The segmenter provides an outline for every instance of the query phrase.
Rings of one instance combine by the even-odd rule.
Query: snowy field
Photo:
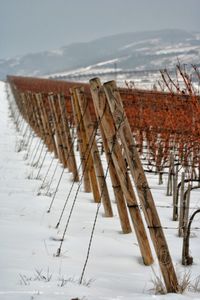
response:
[[[105,218],[101,206],[98,216],[88,262],[85,271],[82,283],[80,285],[80,279],[86,259],[92,229],[97,208],[90,193],[84,193],[81,185],[66,233],[60,257],[56,257],[60,242],[79,184],[74,184],[60,227],[56,229],[56,225],[72,184],[71,174],[65,171],[58,191],[50,213],[46,213],[53,197],[37,194],[42,181],[34,179],[37,175],[39,169],[30,166],[30,156],[25,160],[26,150],[18,152],[16,150],[22,137],[16,130],[9,113],[5,84],[1,82],[0,87],[0,176],[0,236],[1,240],[0,247],[0,300],[6,300],[10,299],[17,300],[69,300],[75,298],[82,300],[128,300],[137,299],[141,300],[152,299],[200,299],[200,293],[190,290],[181,295],[172,294],[164,295],[155,295],[153,290],[154,271],[159,272],[157,261],[153,250],[155,261],[152,267],[143,266],[136,238],[134,232],[126,235],[122,234],[112,191],[110,185],[109,190],[112,198],[114,213],[114,218]],[[172,222],[172,197],[166,197],[166,177],[162,186],[158,186],[158,176],[146,174],[156,203],[174,264],[178,274],[182,277],[185,272],[190,272],[191,285],[200,274],[200,237],[198,229],[192,230],[191,247],[191,254],[194,258],[194,264],[190,267],[181,267],[182,239],[177,237],[177,230],[178,222]],[[197,190],[192,193],[191,201],[192,211],[199,206],[200,194]],[[53,158],[48,152],[40,175],[43,179]],[[50,192],[54,192],[62,170],[59,164]],[[48,177],[47,182],[56,168],[57,162],[54,158]],[[34,137],[31,151],[38,142],[38,138]],[[198,215],[194,226],[199,227]],[[41,153],[44,157],[46,149]],[[78,151],[76,155],[79,162]]]

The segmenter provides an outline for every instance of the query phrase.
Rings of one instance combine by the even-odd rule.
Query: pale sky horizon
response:
[[[199,16],[200,6],[200,0],[123,0],[102,0],[100,1],[94,0],[13,0],[0,0],[0,59],[21,55],[43,51],[57,49],[75,42],[85,42],[105,36],[121,33],[128,32],[169,29],[182,29],[190,31],[200,31],[200,20]]]

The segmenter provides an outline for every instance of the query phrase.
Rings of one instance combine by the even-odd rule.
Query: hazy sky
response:
[[[0,58],[3,58],[36,51],[55,49],[73,42],[86,41],[108,35],[126,32],[150,30],[156,30],[168,28],[175,28],[200,31],[200,19],[199,15],[200,9],[200,0],[0,0]]]

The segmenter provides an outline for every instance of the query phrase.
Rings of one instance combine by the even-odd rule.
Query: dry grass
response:
[[[195,281],[191,283],[189,287],[189,290],[193,292],[200,293],[200,275],[198,276],[193,280]]]
[[[165,286],[162,280],[162,276],[161,275],[157,275],[155,271],[152,266],[152,270],[153,272],[154,278],[152,278],[151,283],[153,284],[153,288],[149,291],[153,292],[156,295],[160,294],[162,295],[167,294],[167,291]]]
[[[179,293],[182,294],[187,290],[200,291],[200,276],[197,277],[194,284],[191,283],[191,270],[185,270],[183,273],[177,272],[176,271],[179,284]],[[162,295],[167,294],[167,291],[164,282],[163,284],[162,276],[157,274],[156,273],[154,269],[152,267],[153,275],[154,273],[154,277],[151,281],[153,285],[153,287],[151,290],[155,295],[159,295],[158,294]]]

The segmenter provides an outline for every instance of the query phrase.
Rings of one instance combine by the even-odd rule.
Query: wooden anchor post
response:
[[[96,132],[95,124],[93,123],[91,118],[88,104],[88,100],[85,95],[84,93],[84,89],[82,88],[75,88],[74,90],[76,94],[81,113],[82,114],[83,124],[85,128],[86,136],[88,143],[89,150],[91,151],[92,159],[98,184],[101,197],[104,209],[105,215],[107,217],[113,217],[113,215],[111,203],[109,194],[107,186],[103,168],[100,157],[99,152],[95,138]]]
[[[145,229],[140,211],[131,183],[123,156],[121,148],[117,140],[117,132],[106,98],[105,94],[102,88],[101,89],[100,80],[94,79],[90,81],[91,91],[94,103],[105,134],[108,144],[108,145],[118,177],[122,190],[126,199],[131,218],[135,231],[139,245],[144,264],[149,265],[153,263],[152,255]]]
[[[66,154],[64,150],[64,144],[61,127],[60,126],[60,121],[58,116],[57,107],[55,107],[59,104],[57,102],[57,98],[55,94],[51,93],[49,93],[49,101],[52,112],[54,125],[55,127],[56,137],[59,151],[59,155],[61,163],[62,163],[64,168],[67,168],[68,166],[68,164],[66,158]],[[57,105],[55,105],[55,101],[56,103]]]
[[[74,144],[72,141],[72,139],[69,126],[68,123],[67,116],[65,99],[64,95],[58,95],[58,100],[60,108],[61,114],[61,119],[64,132],[65,136],[67,149],[68,153],[69,169],[72,172],[74,181],[79,181],[79,176],[76,161],[74,151]]]
[[[50,136],[46,122],[45,117],[43,111],[43,99],[41,94],[37,94],[35,95],[39,110],[40,110],[41,121],[43,125],[44,137],[44,141],[48,148],[49,149],[51,149],[51,141]]]
[[[102,126],[101,121],[99,126],[100,130],[106,157],[109,169],[110,176],[115,197],[119,216],[122,232],[125,234],[132,232],[131,226],[129,220],[129,218],[126,205],[126,200],[123,193],[117,173],[115,167],[110,150],[109,149],[105,134]],[[96,109],[96,114],[98,118],[98,113]]]
[[[62,142],[58,125],[57,123],[56,114],[53,108],[54,95],[53,93],[49,93],[48,95],[49,105],[51,113],[52,118],[53,126],[55,132],[56,142],[56,146],[58,150],[58,157],[64,168],[67,168],[66,163],[64,155]]]
[[[160,221],[153,198],[152,194],[150,189],[137,151],[136,146],[131,130],[129,123],[124,110],[120,94],[114,81],[104,83],[104,90],[106,94],[110,109],[112,113],[118,131],[118,135],[120,138],[124,148],[125,154],[133,179],[135,183],[138,194],[140,201],[151,236],[154,247],[159,263],[165,284],[166,286],[167,292],[178,292],[179,288],[178,282],[172,261],[162,227]]]
[[[55,137],[54,136],[54,132],[52,124],[51,116],[50,112],[49,101],[48,97],[45,95],[43,95],[43,101],[41,103],[41,107],[43,114],[47,130],[49,132],[50,142],[50,151],[54,152],[55,157],[58,158],[58,151],[56,145]]]
[[[64,132],[63,125],[62,121],[60,108],[59,103],[59,95],[57,94],[53,96],[52,106],[55,117],[56,125],[57,126],[60,139],[61,145],[64,164],[65,167],[69,169],[69,171],[71,171],[69,166],[69,162],[68,157],[69,159],[67,144],[67,140]]]
[[[91,192],[92,189],[92,191],[95,203],[99,203],[100,201],[100,194],[96,176],[93,163],[92,161],[92,157],[90,151],[88,153],[89,147],[84,126],[78,101],[74,88],[72,91],[71,89],[71,96],[72,94],[71,100],[73,111],[76,129],[77,129],[77,133],[79,146],[80,155],[82,164],[82,168],[84,185],[85,192]]]

